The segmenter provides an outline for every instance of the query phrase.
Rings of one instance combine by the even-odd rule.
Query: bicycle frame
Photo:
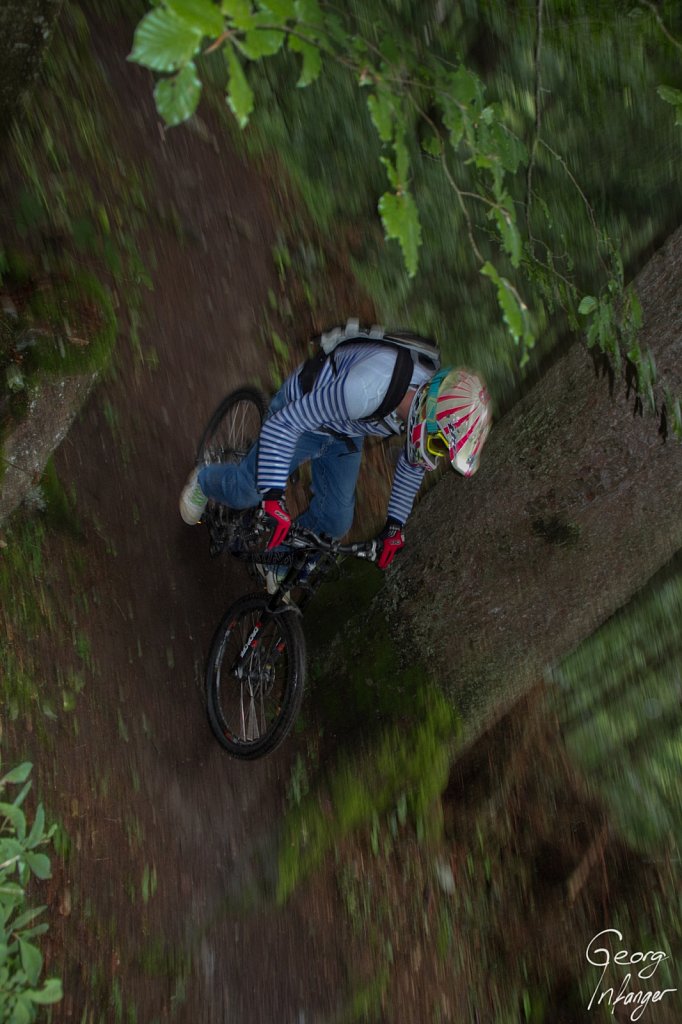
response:
[[[289,564],[288,571],[266,606],[264,618],[288,612],[300,615],[316,591],[325,574],[320,571],[323,566],[316,566],[317,586],[307,585],[296,602],[287,601],[290,592],[298,586],[298,579],[312,552],[319,552],[330,557],[330,566],[337,555],[349,555],[366,560],[374,561],[377,556],[377,541],[344,544],[320,537],[312,531],[292,525],[286,539],[287,552],[270,552],[262,547],[262,541],[269,531],[258,518],[254,520],[253,509],[244,513],[238,513],[231,522],[229,516],[225,525],[227,532],[220,549],[227,546],[231,553],[243,560],[267,565],[276,562]],[[231,669],[238,678],[242,679],[248,670],[248,662],[259,645],[259,634],[263,626],[263,620],[254,625]],[[261,545],[255,552],[250,545],[255,541]],[[276,643],[273,646],[273,653],[278,648]]]

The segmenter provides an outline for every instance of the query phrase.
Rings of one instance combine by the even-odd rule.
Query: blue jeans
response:
[[[311,460],[312,496],[308,509],[296,520],[298,524],[317,533],[325,533],[336,539],[341,537],[351,528],[354,512],[356,483],[362,456],[363,436],[356,436],[346,441],[331,435],[305,431],[298,440],[289,469],[290,474],[306,460]],[[235,509],[244,509],[258,506],[263,499],[256,486],[258,447],[257,441],[240,464],[214,464],[201,469],[198,476],[199,485],[207,497]],[[281,390],[273,397],[266,419],[284,406],[285,400]]]

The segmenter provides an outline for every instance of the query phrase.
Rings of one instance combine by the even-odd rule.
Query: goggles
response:
[[[450,446],[441,430],[434,434],[428,433],[426,441],[426,448],[428,453],[437,457],[441,457],[449,454]]]

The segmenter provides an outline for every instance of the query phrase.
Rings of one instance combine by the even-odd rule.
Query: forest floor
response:
[[[75,531],[46,530],[29,586],[39,586],[43,626],[11,640],[14,650],[42,679],[40,701],[3,728],[4,760],[32,759],[36,766],[36,788],[58,826],[59,851],[47,897],[51,927],[45,943],[48,974],[62,975],[66,997],[50,1016],[53,1022],[304,1023],[371,1019],[392,1022],[534,1021],[575,1022],[597,1020],[580,993],[596,971],[585,963],[585,946],[632,890],[655,895],[666,866],[645,864],[610,835],[604,811],[586,792],[564,755],[558,727],[544,703],[542,688],[515,707],[457,762],[442,802],[443,834],[424,840],[400,814],[346,839],[282,907],[262,899],[245,908],[241,893],[263,892],[276,860],[279,823],[295,795],[316,723],[314,713],[303,712],[307,728],[270,759],[247,766],[227,758],[209,734],[202,696],[203,663],[213,629],[228,603],[251,586],[239,567],[209,558],[204,531],[183,526],[176,505],[203,424],[224,393],[247,381],[269,388],[275,355],[262,336],[263,310],[279,333],[287,337],[293,317],[278,318],[285,303],[293,303],[297,342],[350,314],[371,318],[371,306],[341,264],[327,263],[327,293],[318,295],[314,314],[276,262],[298,216],[272,174],[244,162],[218,119],[206,110],[196,126],[163,133],[154,110],[150,75],[125,61],[130,36],[122,29],[99,42],[119,126],[110,146],[149,168],[157,217],[145,245],[155,285],[144,299],[139,347],[122,336],[113,370],[98,387],[57,456],[57,469],[67,494],[75,495]],[[382,466],[376,459],[361,522],[373,523],[386,491],[374,486]],[[649,1012],[651,1021],[674,1020],[663,1002]],[[3,543],[17,543],[21,527],[11,527]]]

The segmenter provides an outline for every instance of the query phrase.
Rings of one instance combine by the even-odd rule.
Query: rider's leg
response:
[[[317,533],[324,533],[335,539],[342,537],[351,527],[354,513],[356,484],[362,457],[363,438],[359,436],[346,440],[333,437],[327,438],[312,457],[311,468],[311,483],[312,497],[308,508],[297,520],[298,524]]]
[[[214,501],[225,504],[234,509],[244,509],[257,506],[261,499],[256,486],[256,477],[258,446],[257,441],[239,464],[219,463],[209,465],[200,469],[198,476],[199,485],[206,496]]]
[[[198,483],[205,495],[212,500],[225,504],[234,509],[243,509],[255,507],[260,503],[261,497],[256,486],[256,480],[258,453],[258,442],[256,442],[240,463],[211,464],[200,469],[198,475]],[[266,413],[266,419],[275,413],[287,403],[282,388],[274,396]]]

